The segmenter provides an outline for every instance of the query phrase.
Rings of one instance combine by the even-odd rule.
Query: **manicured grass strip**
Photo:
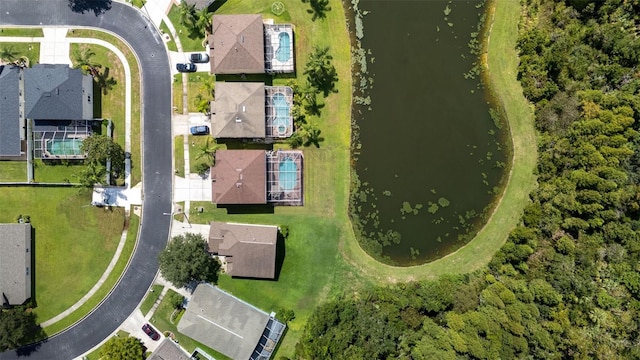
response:
[[[34,159],[34,181],[41,183],[80,183],[81,173],[85,168],[82,161],[73,161],[60,162],[48,161],[46,162],[40,159]]]
[[[187,107],[189,112],[198,112],[197,105],[197,98],[199,94],[206,99],[212,100],[213,98],[206,88],[203,84],[208,80],[212,82],[214,77],[213,75],[202,73],[189,73],[188,76],[187,95],[188,93],[188,103]]]
[[[123,64],[115,54],[106,48],[98,45],[90,44],[75,44],[70,44],[71,58],[75,63],[74,54],[83,52],[88,49],[96,54],[92,58],[93,63],[101,65],[100,73],[108,70],[109,77],[115,81],[115,84],[106,89],[101,89],[94,86],[94,99],[101,99],[101,113],[94,116],[112,120],[113,126],[113,134],[114,140],[124,148],[125,144],[125,85],[126,81]]]
[[[436,261],[416,267],[400,268],[383,265],[366,255],[359,246],[348,237],[348,241],[344,242],[344,253],[353,266],[380,282],[394,281],[405,281],[416,279],[434,278],[443,274],[471,272],[485,265],[505,241],[509,233],[520,219],[524,207],[528,201],[528,194],[536,187],[534,172],[536,161],[536,144],[532,108],[523,96],[521,87],[516,78],[518,59],[515,47],[518,33],[517,29],[520,7],[517,1],[494,1],[495,15],[487,18],[493,19],[488,52],[489,79],[506,111],[513,141],[513,162],[510,177],[503,196],[490,220],[471,242],[456,252]]]
[[[0,36],[4,36],[25,37],[44,37],[42,29],[38,28],[2,28],[0,31]]]
[[[103,346],[101,346],[95,350],[87,355],[86,354],[86,359],[89,360],[99,360],[101,359],[100,355],[100,351],[101,351]],[[117,332],[117,336],[122,337],[127,337],[131,334],[121,330]]]
[[[208,138],[210,144],[213,144],[213,139],[209,136],[198,136],[188,135],[189,147],[189,158],[190,172],[195,174],[197,165],[208,161],[206,157],[202,157],[198,158],[201,152],[200,148],[206,145],[206,144]]]
[[[0,182],[27,182],[27,166],[26,161],[0,161]]]
[[[185,164],[184,151],[184,135],[179,135],[174,138],[174,163],[175,173],[177,176],[184,177],[185,175],[184,169]]]
[[[168,50],[171,51],[178,51],[177,46],[171,33],[164,21],[162,21],[160,25],[160,29],[163,34],[167,34],[170,38],[171,39],[167,42],[166,42]]]
[[[181,316],[177,316],[177,317],[172,324],[170,318],[174,310],[170,303],[167,301],[171,293],[176,293],[172,290],[168,290],[163,300],[158,307],[151,318],[151,323],[162,333],[169,331],[173,333],[181,346],[191,354],[197,346],[202,349],[219,360],[229,359],[229,358],[218,352],[178,332],[177,325]]]
[[[133,160],[132,163],[132,187],[141,181],[141,166],[139,166],[141,157],[141,150],[140,145],[141,141],[140,108],[141,104],[140,95],[140,85],[141,79],[137,59],[129,47],[116,37],[102,31],[85,29],[73,29],[68,32],[67,37],[82,37],[99,39],[104,40],[114,45],[124,54],[131,69],[132,83],[132,103],[131,126],[131,152]]]
[[[182,114],[183,108],[183,100],[182,93],[183,95],[182,82],[182,74],[176,74],[173,78],[173,87],[172,91],[173,105],[174,112],[178,114]]]
[[[114,268],[109,276],[97,292],[82,306],[65,318],[60,321],[45,328],[45,332],[50,336],[65,329],[81,319],[96,307],[110,292],[117,282],[124,271],[127,265],[135,247],[139,225],[139,217],[132,214],[129,220],[129,226],[127,235],[127,239],[120,256]]]
[[[34,311],[38,321],[45,321],[57,315],[78,301],[93,287],[107,267],[116,249],[123,228],[124,216],[123,208],[110,210],[90,206],[90,190],[83,188],[59,187],[0,187],[0,197],[3,209],[0,213],[0,223],[12,223],[19,214],[30,216],[35,233],[33,251],[35,262],[33,270],[35,277],[35,292],[33,296],[37,305]]]
[[[191,38],[187,29],[180,21],[180,11],[178,5],[173,5],[167,15],[176,30],[176,33],[180,40],[183,51],[187,52],[194,51],[204,51],[203,43],[204,37]]]
[[[161,285],[153,285],[150,291],[148,292],[140,306],[140,310],[145,317],[146,315],[151,309],[159,297],[164,287]]]
[[[0,42],[0,58],[5,61],[11,61],[18,60],[22,56],[26,56],[29,60],[29,66],[39,63],[40,43],[24,43],[4,42]]]

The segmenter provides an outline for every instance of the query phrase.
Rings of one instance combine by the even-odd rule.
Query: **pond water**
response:
[[[502,188],[510,157],[505,127],[491,118],[489,100],[477,74],[471,71],[479,57],[472,54],[469,45],[484,9],[478,1],[363,1],[359,3],[360,10],[369,12],[364,18],[364,36],[361,47],[370,51],[368,71],[375,84],[365,92],[371,99],[371,106],[354,106],[355,121],[359,128],[359,143],[353,151],[354,168],[361,185],[352,190],[352,221],[362,247],[372,255],[386,262],[404,266],[419,264],[445,255],[467,243],[485,223]]]

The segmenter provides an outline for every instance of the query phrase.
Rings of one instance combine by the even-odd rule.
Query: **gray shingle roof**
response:
[[[276,247],[278,230],[276,226],[225,223],[212,221],[208,241],[210,252],[226,256],[227,268],[227,273],[232,276],[273,279],[275,275]]]
[[[19,115],[19,68],[10,66],[0,66],[0,156],[19,156],[21,152],[20,120]]]
[[[264,49],[264,29],[261,15],[212,15],[212,33],[210,45],[211,63],[211,72],[215,74],[256,74],[265,72]]]
[[[185,313],[178,324],[178,331],[214,349],[231,358],[244,360],[249,359],[253,351],[260,340],[263,332],[268,323],[270,318],[268,314],[240,300],[217,288],[207,284],[199,284],[194,292]]]
[[[265,138],[266,134],[265,95],[265,87],[263,83],[234,82],[216,82],[215,87],[215,97],[217,99],[213,102],[211,119],[212,135],[217,138]]]
[[[26,118],[31,119],[66,120],[80,120],[93,118],[93,91],[91,77],[87,75],[83,75],[79,69],[71,69],[66,65],[38,64],[33,67],[25,70],[25,108]]]
[[[11,305],[18,305],[23,303],[31,297],[31,228],[30,224],[0,224],[0,303],[4,302],[5,296]]]
[[[148,360],[190,360],[190,355],[185,352],[180,346],[168,338],[164,338],[164,339],[147,359]]]

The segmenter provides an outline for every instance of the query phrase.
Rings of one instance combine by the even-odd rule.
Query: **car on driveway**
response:
[[[160,336],[157,331],[153,328],[152,328],[150,324],[147,323],[142,326],[142,329],[152,340],[157,341],[160,337]]]
[[[194,53],[190,55],[190,61],[193,63],[205,63],[209,62],[209,57],[207,54],[199,53]]]
[[[193,135],[208,135],[209,133],[209,127],[205,125],[201,125],[199,126],[194,126],[190,128],[190,133]]]
[[[196,65],[192,63],[179,63],[175,65],[178,72],[183,72],[181,73],[190,72],[195,72],[197,69]]]

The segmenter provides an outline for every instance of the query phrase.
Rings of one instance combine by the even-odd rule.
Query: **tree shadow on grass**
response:
[[[227,214],[274,214],[274,206],[269,204],[252,204],[250,205],[217,205],[218,208],[223,208],[227,210]]]

